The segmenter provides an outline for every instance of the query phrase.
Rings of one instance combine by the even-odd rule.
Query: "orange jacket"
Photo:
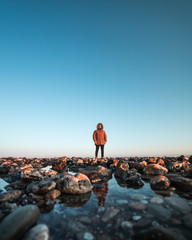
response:
[[[96,145],[104,145],[107,141],[107,136],[104,130],[103,131],[103,126],[100,122],[97,126],[97,130],[94,131],[93,135],[93,139]],[[100,130],[98,126],[100,124],[102,127]]]

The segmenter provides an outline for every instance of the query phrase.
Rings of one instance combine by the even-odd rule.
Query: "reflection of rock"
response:
[[[161,190],[165,190],[169,188],[170,184],[170,182],[168,178],[162,175],[158,175],[158,176],[153,177],[150,182],[151,188],[154,189]]]
[[[0,232],[1,240],[16,239],[20,239],[20,238],[26,231],[30,227],[35,223],[40,214],[39,208],[37,206],[33,205],[27,205],[29,206],[22,207],[17,209],[17,210],[6,217],[5,218],[1,223],[0,228]]]
[[[86,175],[80,173],[74,176],[67,174],[62,178],[57,181],[57,187],[62,193],[71,194],[83,194],[91,191],[92,189],[91,183],[89,179]]]
[[[132,175],[126,179],[125,180],[126,183],[128,188],[133,188],[137,189],[141,188],[144,184],[141,179],[137,174],[134,174]]]
[[[91,192],[89,192],[84,194],[78,195],[72,195],[66,194],[61,196],[63,197],[60,197],[61,203],[64,203],[65,206],[70,207],[80,207],[87,203],[89,200],[91,196]]]
[[[164,167],[159,165],[160,164],[151,164],[147,165],[145,168],[144,166],[143,172],[144,174],[149,175],[164,175],[168,172],[167,168]]]
[[[89,168],[84,169],[84,170],[80,172],[83,174],[84,174],[90,179],[91,183],[101,182],[105,182],[109,180],[111,177],[112,179],[112,175],[111,171],[106,168],[102,166],[97,166],[99,167],[91,167],[91,169]]]
[[[105,198],[108,192],[108,182],[104,182],[104,183],[97,184],[93,187],[93,191],[96,196],[97,196],[98,200],[98,205],[100,206],[104,206],[105,202]]]

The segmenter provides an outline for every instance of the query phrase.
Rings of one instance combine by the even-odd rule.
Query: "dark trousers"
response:
[[[104,157],[104,145],[96,145],[95,156],[96,158],[98,154],[99,147],[101,147],[101,157]]]

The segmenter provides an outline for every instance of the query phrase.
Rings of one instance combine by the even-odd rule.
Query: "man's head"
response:
[[[103,124],[102,123],[98,123],[97,126],[98,131],[99,130],[103,129]]]

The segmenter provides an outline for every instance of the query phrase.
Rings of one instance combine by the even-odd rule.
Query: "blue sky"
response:
[[[192,0],[162,0],[141,0],[133,1],[97,0],[87,1],[41,0],[17,1],[1,1],[0,14],[0,27],[1,31],[0,44],[0,108],[1,112],[0,123],[0,156],[18,156],[39,157],[72,156],[93,157],[95,149],[92,136],[98,122],[102,122],[108,137],[108,141],[105,147],[105,156],[125,156],[192,155],[192,43]]]

